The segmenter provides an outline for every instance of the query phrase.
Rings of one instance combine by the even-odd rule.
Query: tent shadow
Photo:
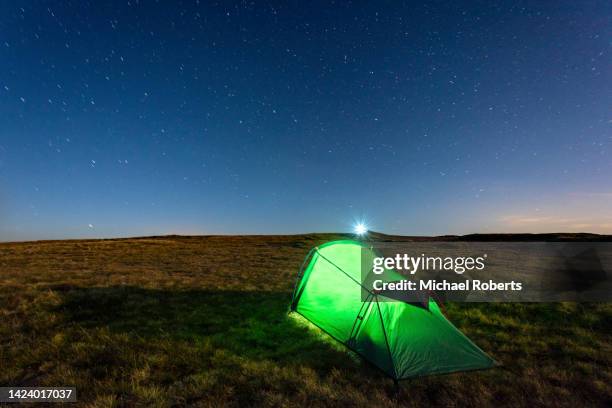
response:
[[[89,328],[106,328],[112,333],[119,333],[146,339],[161,339],[175,341],[195,342],[206,339],[216,348],[226,350],[237,356],[256,361],[267,360],[273,361],[280,366],[308,367],[325,376],[333,369],[356,371],[368,370],[366,365],[354,358],[331,340],[287,313],[291,294],[286,292],[151,289],[131,286],[122,286],[87,288],[65,286],[51,288],[61,293],[62,301],[57,310],[63,317],[65,324]]]

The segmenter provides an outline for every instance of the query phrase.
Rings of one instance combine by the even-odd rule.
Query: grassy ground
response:
[[[300,319],[286,315],[297,268],[310,247],[335,237],[328,235],[301,236],[233,237],[165,237],[161,238],[0,244],[0,385],[41,386],[76,385],[82,406],[253,406],[335,405],[406,406],[438,405],[445,406],[610,406],[612,399],[612,304],[447,304],[449,318],[485,351],[504,364],[504,368],[408,380],[397,395],[390,380]]]

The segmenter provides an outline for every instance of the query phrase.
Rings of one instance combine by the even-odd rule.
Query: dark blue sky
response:
[[[102,5],[97,2],[0,2],[0,240],[125,236],[174,233],[291,233],[350,230],[353,220],[365,218],[372,228],[389,233],[426,234],[527,231],[573,231],[612,232],[612,2],[606,1],[507,2],[364,3],[244,2],[233,4],[189,1],[155,2],[133,0]]]

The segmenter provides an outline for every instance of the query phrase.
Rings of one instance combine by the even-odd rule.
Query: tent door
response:
[[[354,323],[352,327],[351,332],[347,341],[347,345],[350,347],[354,347],[356,344],[356,338],[359,332],[363,322],[364,318],[368,311],[372,303],[373,298],[373,294],[369,293],[365,300],[363,301],[360,309],[355,319]]]

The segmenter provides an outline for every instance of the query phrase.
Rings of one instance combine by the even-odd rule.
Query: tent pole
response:
[[[395,367],[395,363],[391,352],[389,343],[386,331],[385,325],[383,320],[378,298],[378,295],[374,295],[375,302],[378,309],[380,321],[384,336],[385,341],[387,348],[389,358],[393,369],[394,377],[393,376],[394,382],[397,382],[397,372]]]
[[[289,312],[293,311],[297,305],[295,304],[298,287],[305,267],[307,262],[315,251],[318,250],[318,246],[314,246],[308,253],[304,259],[301,265],[297,275],[293,293],[292,296],[292,300]]]
[[[398,380],[394,378],[393,381],[393,392],[392,394],[394,398],[397,398],[399,396],[401,389],[400,384]]]

